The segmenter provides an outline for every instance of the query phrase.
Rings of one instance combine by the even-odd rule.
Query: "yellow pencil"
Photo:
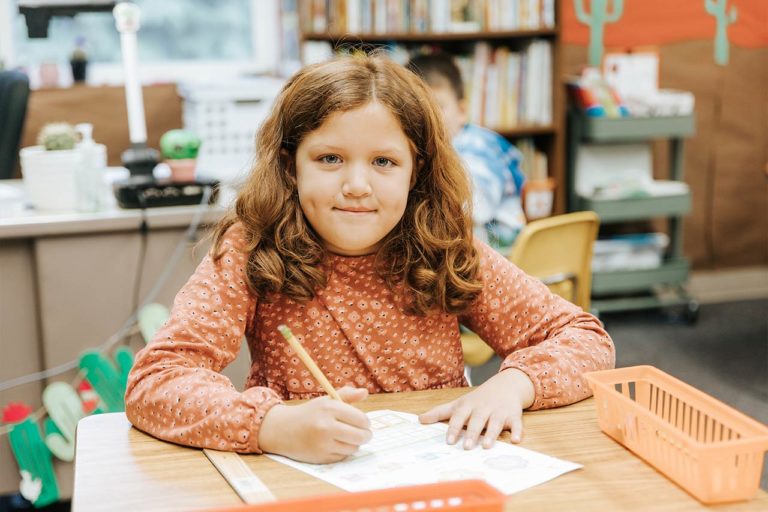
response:
[[[337,400],[342,400],[330,382],[327,379],[315,362],[306,351],[287,326],[283,325],[279,325],[277,329],[293,349],[306,367],[314,377],[321,385],[329,396]]]

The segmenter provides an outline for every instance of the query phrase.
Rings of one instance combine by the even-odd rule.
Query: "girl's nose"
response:
[[[345,174],[342,186],[342,192],[345,196],[356,197],[363,197],[371,194],[372,190],[368,177],[368,171],[361,165],[353,165],[348,168]]]

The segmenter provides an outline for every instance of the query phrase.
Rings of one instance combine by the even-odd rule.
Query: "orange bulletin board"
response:
[[[609,47],[631,47],[641,45],[658,45],[690,40],[711,39],[715,36],[717,20],[705,10],[705,0],[623,0],[623,15],[614,23],[605,23],[605,45]],[[728,37],[732,45],[751,48],[768,46],[768,0],[727,0],[726,8],[729,13],[732,6],[736,8],[738,15],[736,21],[728,26]],[[563,42],[567,44],[587,45],[591,34],[589,27],[577,20],[574,2],[582,2],[587,13],[592,13],[593,0],[562,0]],[[604,0],[608,7],[608,12],[612,11],[614,0]],[[711,0],[717,3],[725,0]]]

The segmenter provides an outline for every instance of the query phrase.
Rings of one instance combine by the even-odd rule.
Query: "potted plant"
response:
[[[74,127],[67,123],[52,123],[44,126],[37,138],[38,145],[24,148],[20,152],[20,159],[23,180],[30,199],[36,208],[44,210],[74,210],[77,206],[77,172],[82,165],[82,154],[76,149],[77,133]]]
[[[161,137],[160,142],[161,151],[166,163],[171,168],[171,179],[174,181],[194,181],[195,177],[196,161],[201,143],[200,138],[194,133],[188,130],[175,129],[167,132]]]

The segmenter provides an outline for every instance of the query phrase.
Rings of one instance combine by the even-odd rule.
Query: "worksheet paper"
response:
[[[389,410],[369,412],[374,437],[353,455],[340,462],[331,464],[313,464],[297,462],[286,457],[268,454],[268,457],[328,482],[347,491],[361,491],[400,486],[432,483],[455,480],[482,479],[505,494],[511,494],[542,483],[583,466],[502,442],[496,442],[491,450],[478,447],[465,451],[461,440],[454,445],[448,445],[445,440],[448,426],[442,423],[421,426],[416,415]]]

